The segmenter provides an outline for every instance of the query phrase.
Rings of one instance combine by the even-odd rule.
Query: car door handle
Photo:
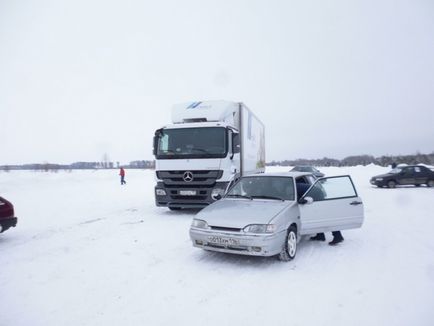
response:
[[[354,201],[349,204],[351,205],[359,205],[364,203],[360,201],[359,201]]]

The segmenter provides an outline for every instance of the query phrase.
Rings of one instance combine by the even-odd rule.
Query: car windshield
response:
[[[157,158],[162,159],[193,158],[222,158],[226,156],[227,152],[227,148],[226,129],[222,127],[204,127],[202,128],[191,128],[169,129],[162,130],[159,137],[157,152]]]
[[[243,197],[251,199],[257,198],[283,200],[294,200],[294,188],[293,179],[290,177],[268,176],[252,176],[241,178],[230,190],[225,197]]]
[[[397,174],[401,172],[403,170],[400,168],[396,168],[392,169],[389,173],[393,174]]]

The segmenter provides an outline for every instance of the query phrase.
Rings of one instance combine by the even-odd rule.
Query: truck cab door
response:
[[[301,227],[300,234],[310,234],[356,228],[360,228],[363,222],[364,216],[362,200],[358,195],[350,176],[346,175],[318,179],[299,201]]]

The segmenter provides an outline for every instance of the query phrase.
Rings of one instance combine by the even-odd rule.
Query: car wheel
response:
[[[427,182],[427,186],[430,187],[434,187],[434,180],[430,180]]]
[[[293,225],[292,224],[288,230],[284,245],[282,250],[278,256],[279,260],[282,261],[289,261],[295,258],[297,249],[297,231],[295,226]]]
[[[170,207],[168,208],[172,211],[176,211],[181,210],[181,207]]]
[[[415,184],[415,187],[420,187],[422,185],[420,184]]]
[[[390,188],[395,188],[396,186],[396,182],[392,180],[390,180],[389,182],[388,180],[387,186]]]

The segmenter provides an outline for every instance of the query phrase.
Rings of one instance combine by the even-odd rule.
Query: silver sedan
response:
[[[258,256],[272,256],[277,255],[280,260],[289,261],[295,257],[297,250],[297,245],[301,235],[355,228],[361,227],[363,220],[363,204],[349,175],[323,178],[316,180],[310,173],[290,172],[288,173],[260,174],[242,177],[227,193],[222,199],[208,206],[198,213],[193,220],[190,230],[190,236],[193,246],[208,250],[229,253]]]

